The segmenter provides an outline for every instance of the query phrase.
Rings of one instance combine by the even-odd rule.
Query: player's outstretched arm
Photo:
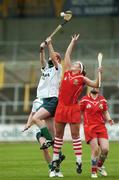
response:
[[[79,33],[77,36],[75,33],[74,37],[73,35],[70,43],[66,51],[64,59],[64,71],[70,69],[71,65],[71,57],[72,51],[79,37]]]
[[[49,53],[50,59],[51,57],[52,62],[57,69],[58,67],[58,63],[55,51],[54,50],[52,43],[52,41],[51,37],[48,37],[45,42],[46,42],[46,43],[48,47]]]
[[[44,49],[46,45],[43,41],[40,45],[40,63],[42,68],[44,68],[46,66],[45,53]]]
[[[97,76],[95,80],[94,81],[89,79],[90,78],[84,77],[84,79],[85,83],[89,86],[91,87],[98,88],[99,86],[99,73],[97,73]],[[98,72],[102,73],[102,67],[100,67],[99,69],[98,67]]]

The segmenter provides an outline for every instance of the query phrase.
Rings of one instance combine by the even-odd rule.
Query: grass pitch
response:
[[[0,143],[0,180],[41,180],[54,179],[56,180],[60,178],[49,178],[48,175],[48,168],[46,163],[43,157],[42,152],[43,151],[39,150],[39,145],[36,143],[31,143],[26,142],[22,143]],[[91,180],[90,175],[90,150],[89,146],[84,143],[83,144],[83,171],[81,175],[77,175],[75,168],[75,157],[73,152],[72,145],[70,142],[65,142],[63,146],[63,152],[66,156],[66,158],[62,164],[62,168],[61,169],[64,175],[64,180]],[[118,156],[119,148],[119,142],[113,142],[111,143],[110,144],[110,150],[108,158],[105,164],[106,169],[108,173],[108,177],[103,177],[99,176],[98,179],[103,180],[119,180],[119,154]]]

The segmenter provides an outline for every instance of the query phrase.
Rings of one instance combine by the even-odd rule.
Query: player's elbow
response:
[[[94,88],[98,88],[99,86],[99,84],[96,84],[94,87]]]
[[[98,82],[94,82],[93,85],[94,88],[98,88],[99,87],[99,83]]]

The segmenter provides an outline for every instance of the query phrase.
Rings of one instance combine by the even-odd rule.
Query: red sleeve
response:
[[[106,111],[108,110],[108,105],[106,100],[102,95],[103,105],[103,110]]]
[[[108,109],[107,101],[106,103],[104,100],[104,111],[107,111]]]

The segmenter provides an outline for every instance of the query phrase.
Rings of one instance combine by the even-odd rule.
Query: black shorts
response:
[[[43,98],[43,103],[40,107],[39,109],[42,107],[48,111],[52,116],[54,116],[58,102],[58,98],[56,97],[52,97],[48,98]]]

